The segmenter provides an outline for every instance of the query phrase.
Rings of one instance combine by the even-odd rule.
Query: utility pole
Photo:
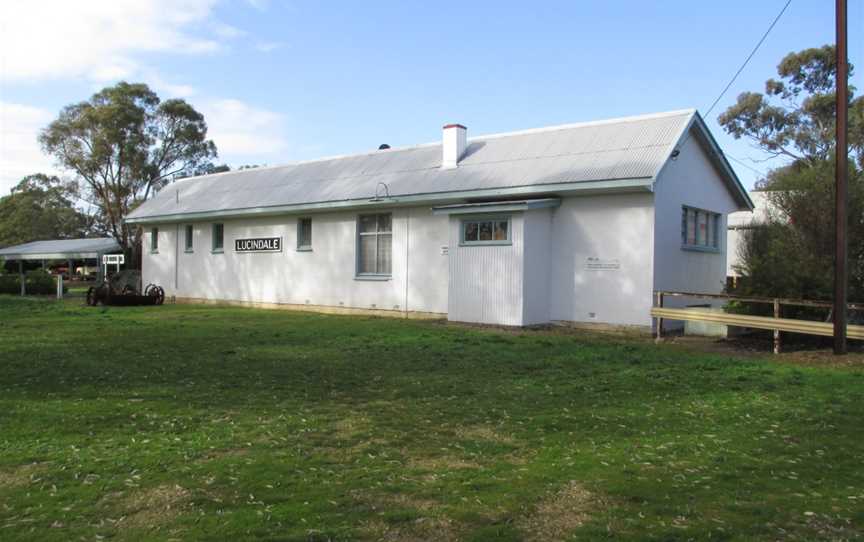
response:
[[[835,220],[836,245],[835,250],[834,305],[833,309],[834,319],[834,353],[840,356],[847,353],[847,230],[848,157],[847,134],[848,77],[847,46],[847,0],[836,0],[836,109]]]

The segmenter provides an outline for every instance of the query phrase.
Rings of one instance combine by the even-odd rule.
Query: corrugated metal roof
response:
[[[133,212],[127,220],[135,222],[162,216],[223,212],[233,210],[366,201],[383,191],[382,182],[392,198],[535,186],[540,194],[544,185],[640,179],[653,179],[667,159],[673,147],[696,114],[695,109],[643,116],[584,123],[469,138],[467,148],[456,169],[441,170],[442,149],[440,143],[377,151],[365,154],[329,158],[280,166],[243,170],[186,179],[170,185]]]
[[[52,259],[75,258],[94,258],[97,254],[116,252],[120,250],[119,244],[112,238],[91,238],[84,239],[48,240],[38,241],[7,247],[0,249],[0,257],[11,259]]]

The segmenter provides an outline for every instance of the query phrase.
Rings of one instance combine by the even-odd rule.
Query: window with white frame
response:
[[[308,251],[312,250],[312,218],[298,218],[297,233],[297,251]]]
[[[151,229],[150,238],[150,249],[151,253],[158,253],[159,229],[155,227]]]
[[[191,224],[185,226],[185,252],[193,252],[193,227]]]
[[[357,265],[357,275],[386,276],[392,275],[392,214],[386,214],[376,214],[362,215],[358,216]]]
[[[511,244],[511,236],[510,217],[497,217],[495,218],[471,219],[463,220],[461,226],[461,236],[460,240],[461,244],[466,245]]]
[[[720,239],[721,215],[713,212],[695,208],[683,206],[681,230],[682,234],[682,248],[687,248],[717,251],[720,249]]]
[[[224,225],[221,223],[214,223],[212,226],[212,244],[211,248],[213,253],[222,253],[224,250]]]

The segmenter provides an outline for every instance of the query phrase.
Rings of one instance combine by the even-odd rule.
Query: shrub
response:
[[[797,164],[773,171],[764,183],[767,218],[766,222],[747,231],[740,249],[742,262],[738,269],[742,276],[734,293],[739,295],[819,300],[830,300],[833,296],[834,215],[833,161],[824,160],[809,165]],[[857,302],[864,300],[864,172],[850,164],[848,206],[848,292],[849,300]]]
[[[20,281],[18,275],[0,275],[0,294],[16,294],[20,293]]]
[[[30,271],[26,273],[26,292],[29,294],[41,295],[52,294],[56,292],[56,278],[44,271],[40,270]]]
[[[34,270],[26,273],[25,280],[26,293],[29,295],[51,295],[56,293],[56,277],[42,270]],[[0,293],[5,294],[20,294],[20,276],[16,274],[9,274],[7,275],[0,275]],[[64,285],[64,293],[68,292],[68,288]]]

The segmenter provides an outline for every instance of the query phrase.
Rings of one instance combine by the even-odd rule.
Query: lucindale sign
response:
[[[261,238],[239,239],[235,239],[235,252],[281,252],[282,248],[282,237],[273,237],[271,238]]]

